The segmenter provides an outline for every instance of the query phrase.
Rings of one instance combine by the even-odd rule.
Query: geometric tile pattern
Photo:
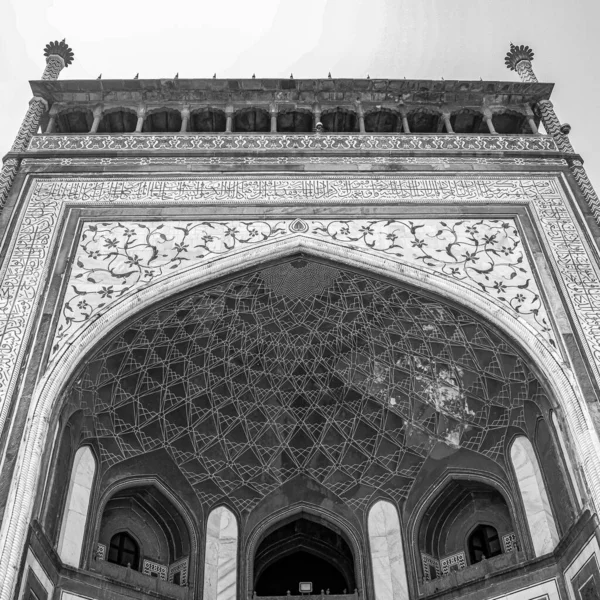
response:
[[[96,561],[101,561],[105,560],[106,550],[106,545],[97,542],[97,546],[95,558]]]
[[[421,553],[422,566],[423,570],[423,581],[430,581],[436,578],[441,577],[440,565],[438,560],[431,556],[425,553]]]
[[[523,401],[541,399],[544,393],[533,374],[511,345],[468,313],[411,289],[312,261],[297,259],[206,288],[147,312],[106,343],[91,357],[74,377],[68,392],[71,406],[84,408],[86,437],[97,438],[104,467],[163,447],[194,489],[200,501],[211,507],[227,495],[243,512],[251,509],[265,496],[300,473],[317,481],[356,510],[362,510],[380,489],[398,500],[406,497],[427,456],[443,457],[462,447],[480,453],[502,464],[508,426],[524,430]]]
[[[510,533],[502,536],[503,552],[508,553],[513,551],[518,550],[518,546],[515,532]]]
[[[143,567],[142,571],[144,575],[153,576],[165,581],[167,580],[167,566],[151,561],[147,559],[143,559]]]
[[[442,576],[449,575],[452,571],[461,570],[467,567],[466,560],[464,551],[455,554],[447,557],[440,560],[440,568]]]
[[[180,586],[187,586],[188,568],[188,557],[185,557],[173,563],[169,566],[168,575],[168,581],[173,584],[176,573],[179,573],[180,578],[179,583]]]

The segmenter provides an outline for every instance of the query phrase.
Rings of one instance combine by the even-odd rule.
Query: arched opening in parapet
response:
[[[438,133],[443,131],[441,120],[441,114],[427,109],[415,109],[408,112],[407,117],[410,133]]]
[[[136,130],[137,120],[137,116],[134,111],[124,108],[105,111],[98,127],[98,133],[131,133]]]
[[[460,134],[482,134],[489,133],[489,129],[482,113],[469,109],[462,109],[451,114],[450,121],[453,131]]]
[[[56,121],[55,132],[63,134],[77,133],[80,134],[89,132],[93,123],[93,116],[92,111],[79,109],[67,109],[57,115]]]
[[[353,592],[356,586],[356,578],[354,572],[354,559],[350,546],[339,529],[329,526],[324,520],[307,518],[302,515],[271,530],[262,540],[257,549],[254,559],[254,590],[258,596],[285,596],[289,591],[293,595],[298,595],[302,592],[300,583],[310,583],[313,593],[347,594]]]
[[[338,133],[345,132],[349,133],[358,131],[358,121],[356,113],[353,111],[338,107],[338,108],[323,111],[321,119],[325,132],[329,132]]]
[[[501,112],[497,112],[492,115],[492,122],[497,134],[523,134],[532,133],[527,121],[526,115],[513,111],[503,111]]]
[[[178,110],[170,109],[160,109],[155,111],[151,111],[146,115],[142,129],[143,133],[156,132],[160,133],[169,132],[178,132],[181,130],[182,120],[180,112]]]
[[[217,109],[203,108],[205,109],[198,109],[191,112],[190,121],[190,131],[195,132],[213,133],[218,132],[224,132],[226,129],[226,117],[225,112]]]
[[[400,132],[402,129],[402,123],[400,115],[397,113],[388,109],[382,109],[366,113],[364,118],[365,122],[365,132],[382,133],[387,133]]]
[[[292,133],[311,132],[313,129],[313,116],[311,112],[306,110],[292,110],[280,112],[277,117],[277,132]]]
[[[270,116],[268,111],[263,109],[253,107],[251,108],[243,109],[236,112],[233,117],[233,131],[242,133],[261,132],[269,132],[271,128],[270,123]]]

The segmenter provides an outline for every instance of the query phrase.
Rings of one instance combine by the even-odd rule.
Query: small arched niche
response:
[[[381,133],[391,133],[401,131],[401,119],[398,114],[388,109],[380,109],[382,110],[372,111],[367,113],[364,118],[366,132]]]
[[[501,112],[495,113],[492,116],[492,121],[494,128],[498,134],[523,134],[532,133],[528,126],[526,117],[522,114],[514,111],[505,111]]]
[[[428,580],[447,575],[454,570],[461,570],[482,560],[516,549],[517,544],[514,524],[509,507],[503,495],[494,487],[483,482],[455,479],[446,484],[429,505],[422,518],[418,530],[418,546],[422,564],[423,575]],[[483,541],[489,541],[489,547],[478,543],[481,531],[491,534]],[[493,544],[491,529],[496,532],[497,546]],[[481,550],[474,553],[473,548],[478,549],[481,545]]]
[[[180,112],[177,110],[164,108],[159,110],[151,111],[146,117],[142,129],[143,133],[156,132],[160,133],[169,132],[178,132],[181,130],[182,120]]]
[[[270,132],[270,117],[269,112],[263,109],[253,107],[251,108],[243,109],[238,111],[234,114],[233,123],[234,131],[242,133],[261,132]]]
[[[93,123],[93,115],[91,110],[72,109],[74,110],[65,110],[57,115],[55,129],[56,133],[67,134],[81,134],[89,132]]]
[[[128,567],[148,575],[183,585],[187,583],[187,560],[190,555],[191,544],[190,533],[184,519],[172,503],[155,485],[148,484],[125,488],[118,491],[106,502],[102,515],[98,537],[104,560],[122,567]],[[182,563],[186,564],[182,570]]]
[[[230,510],[225,507],[218,507],[211,512],[207,521],[204,578],[203,600],[235,600],[237,596],[237,563],[238,529],[236,518]]]
[[[450,121],[453,131],[459,134],[482,134],[489,133],[489,129],[486,122],[483,117],[483,114],[477,111],[469,109],[462,109],[451,114]]]
[[[303,110],[293,110],[280,112],[277,117],[277,131],[285,133],[294,133],[311,132],[313,128],[313,116],[311,112]]]
[[[440,127],[441,114],[425,109],[419,109],[408,112],[407,117],[410,133],[436,133],[441,132]]]
[[[302,513],[294,518],[269,529],[258,546],[254,559],[254,577],[253,588],[258,596],[279,596],[286,595],[288,591],[293,595],[298,595],[300,591],[299,586],[300,582],[311,582],[314,595],[328,590],[332,594],[344,594],[353,592],[356,587],[356,579],[354,569],[354,559],[351,547],[339,529],[307,514]]]
[[[64,510],[57,550],[62,562],[75,567],[79,567],[86,528],[87,518],[96,468],[96,461],[90,446],[83,446],[76,452],[71,472],[67,497]]]
[[[222,132],[226,131],[226,116],[224,111],[208,108],[203,109],[197,109],[191,113],[190,124],[190,131],[195,132],[209,133]]]
[[[331,132],[338,133],[345,132],[349,133],[358,131],[358,122],[356,112],[339,107],[332,110],[324,111],[321,117],[321,121],[326,132]]]
[[[98,133],[131,133],[135,131],[137,123],[137,115],[133,110],[125,109],[117,109],[105,112],[99,124]]]
[[[376,600],[401,600],[409,597],[401,530],[397,510],[389,501],[379,501],[371,507],[368,517],[368,532]]]
[[[519,436],[513,441],[510,451],[510,455],[521,497],[536,556],[540,556],[552,552],[558,542],[559,538],[542,473],[532,443],[524,436]]]

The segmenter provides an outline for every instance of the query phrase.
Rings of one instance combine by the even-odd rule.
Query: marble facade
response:
[[[535,81],[530,48],[511,46],[506,64],[521,75],[522,82],[428,82],[397,80],[188,80],[61,82],[55,79],[72,58],[64,44],[55,42],[43,80],[31,82],[35,98],[0,177],[0,445],[0,600],[66,598],[136,599],[155,595],[173,600],[248,600],[266,572],[282,587],[273,597],[297,595],[298,556],[312,566],[304,581],[325,581],[312,595],[341,600],[401,600],[422,597],[513,600],[597,598],[600,582],[597,513],[600,502],[600,325],[597,198],[548,100],[553,86]],[[162,110],[177,123],[178,130],[152,131]],[[110,504],[111,528],[103,539],[100,526]],[[296,120],[309,130],[283,130]],[[112,534],[127,533],[130,548]]]

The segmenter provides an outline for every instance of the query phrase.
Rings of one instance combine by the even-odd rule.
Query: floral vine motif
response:
[[[80,245],[52,351],[58,350],[59,342],[67,336],[75,325],[85,321],[112,301],[132,290],[148,285],[169,272],[212,255],[224,254],[243,245],[259,243],[287,232],[279,223],[257,222],[198,222],[194,223],[173,222],[169,223],[88,223],[81,234]]]
[[[233,134],[225,136],[221,134],[156,135],[148,134],[134,136],[127,134],[57,135],[59,134],[34,136],[29,145],[30,151],[43,150],[65,151],[118,150],[178,151],[201,150],[263,150],[270,149],[295,151],[299,149],[324,151],[347,150],[352,151],[375,150],[413,150],[417,149],[438,150],[454,149],[459,150],[525,151],[558,150],[552,136],[514,135],[422,135],[403,134],[384,136],[360,134],[289,134],[283,135]]]
[[[401,257],[407,262],[420,264],[460,281],[470,283],[508,306],[523,317],[533,318],[539,331],[549,335],[551,330],[541,298],[531,272],[514,222],[499,220],[452,220],[435,222],[433,227],[425,221],[378,220],[374,221],[334,221],[318,224],[313,231],[318,235],[328,237],[337,241],[357,243],[384,254]]]
[[[307,221],[296,219],[291,220],[248,222],[237,221],[219,222],[133,222],[87,223],[81,235],[53,348],[55,353],[66,337],[74,332],[78,326],[100,312],[112,301],[155,282],[178,269],[193,266],[206,259],[285,235],[306,235],[314,237],[328,237],[334,242],[385,255],[399,262],[427,268],[468,284],[504,303],[554,344],[546,313],[514,223],[509,220],[444,220],[422,219],[413,221],[387,220]]]

